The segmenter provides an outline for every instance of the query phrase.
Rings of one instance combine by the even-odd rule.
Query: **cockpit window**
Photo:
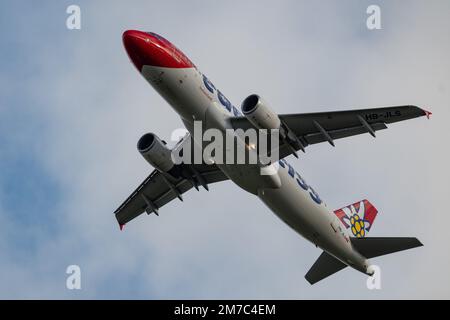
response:
[[[159,40],[167,42],[167,40],[161,36],[155,33],[151,32],[146,32],[147,34],[156,38]]]

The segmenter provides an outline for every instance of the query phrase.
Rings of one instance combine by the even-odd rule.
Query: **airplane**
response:
[[[244,190],[256,196],[283,221],[299,234],[323,251],[305,276],[309,284],[314,284],[348,266],[369,276],[374,275],[374,269],[369,259],[383,255],[422,246],[420,241],[413,237],[366,237],[379,211],[366,199],[337,210],[330,210],[317,193],[301,176],[285,158],[291,155],[298,157],[297,151],[303,151],[310,145],[326,142],[334,147],[337,139],[368,133],[374,137],[379,130],[386,129],[388,124],[423,116],[430,117],[430,112],[413,105],[395,106],[342,111],[289,114],[278,114],[257,94],[250,95],[242,103],[240,112],[191,61],[187,56],[170,42],[156,33],[133,30],[126,30],[122,37],[124,47],[131,61],[139,72],[179,115],[188,132],[176,145],[190,142],[198,148],[204,148],[204,141],[196,141],[194,134],[194,121],[201,121],[205,128],[213,128],[225,133],[229,129],[279,130],[278,161],[268,164],[230,164],[203,160],[199,163],[174,163],[171,149],[155,133],[147,133],[140,138],[137,144],[138,151],[155,169],[119,207],[114,213],[122,231],[124,225],[143,213],[159,215],[160,208],[177,198],[183,201],[183,194],[193,188],[202,187],[209,191],[209,184],[230,180]],[[279,166],[274,174],[261,175],[261,167],[275,165]],[[247,141],[238,141],[243,145]]]

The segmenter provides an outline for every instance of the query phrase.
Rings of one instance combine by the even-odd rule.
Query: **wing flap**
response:
[[[352,136],[367,133],[367,129],[363,126],[357,126],[355,127],[351,127],[347,128],[337,129],[327,131],[331,138],[335,140]],[[304,138],[309,145],[319,143],[327,141],[321,132],[317,132],[305,135]],[[371,126],[374,131],[378,131],[380,130],[387,129],[387,126],[383,123],[375,123],[371,125]]]
[[[362,125],[361,120],[357,117],[360,116],[369,124],[380,123],[388,124],[415,118],[427,115],[426,111],[416,106],[408,105],[404,106],[399,106],[362,109],[339,111],[312,113],[280,115],[280,119],[287,124],[289,128],[303,135],[317,132],[314,121],[318,122],[322,127],[328,131],[346,128],[358,127]]]
[[[176,178],[169,175],[164,176],[161,172],[154,170],[138,187],[114,212],[119,225],[123,225],[132,220],[144,212],[150,202],[152,207],[150,212],[157,210],[184,193],[188,191],[194,186],[193,182],[196,178],[194,174],[190,177],[184,177]],[[194,165],[195,169],[205,182],[207,184],[223,181],[229,179],[214,165],[209,165],[203,164],[201,165]]]

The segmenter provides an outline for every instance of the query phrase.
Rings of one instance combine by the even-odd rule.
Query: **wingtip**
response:
[[[305,279],[311,286],[315,284],[315,282],[310,279],[306,274],[304,277]]]
[[[422,110],[424,111],[425,115],[427,118],[427,119],[431,119],[430,118],[432,114],[433,113],[427,110],[423,109]]]
[[[419,240],[419,239],[415,238],[417,242],[418,247],[421,247],[425,245]]]

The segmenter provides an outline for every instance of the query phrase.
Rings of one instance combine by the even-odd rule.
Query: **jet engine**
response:
[[[296,150],[300,150],[304,151],[304,145],[290,128],[280,118],[277,114],[273,112],[266,102],[258,95],[252,94],[245,99],[242,103],[241,108],[244,115],[252,125],[253,125],[258,129],[274,130],[278,129],[282,141],[286,142],[287,146],[291,149],[292,154],[297,157],[298,157]]]
[[[158,170],[162,172],[167,172],[171,170],[175,165],[172,159],[171,155],[171,151],[161,139],[156,135],[152,133],[147,133],[140,138],[137,144],[137,149],[145,159],[149,163]]]
[[[280,129],[281,122],[277,114],[273,112],[265,101],[259,96],[255,94],[252,94],[245,99],[242,103],[241,109],[246,118],[258,129],[265,129],[269,130],[274,129]]]

